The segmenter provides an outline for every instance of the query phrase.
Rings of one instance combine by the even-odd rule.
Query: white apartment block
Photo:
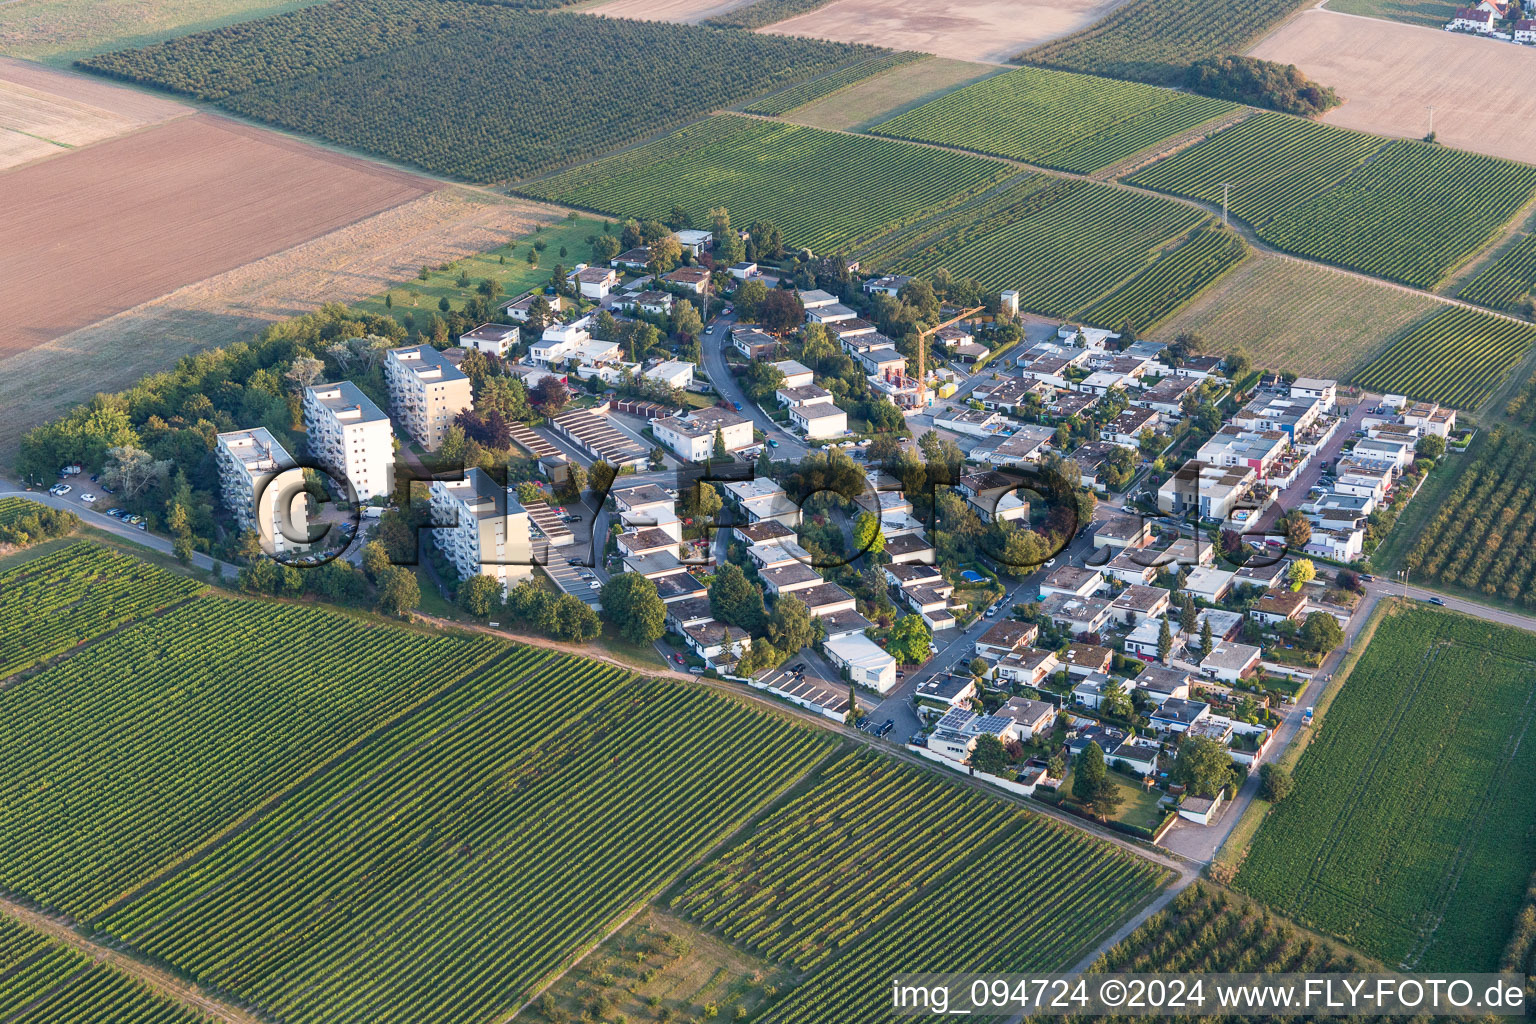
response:
[[[350,484],[357,500],[363,502],[391,492],[394,454],[392,426],[387,416],[351,381],[306,387],[303,398],[303,411],[309,449],[314,458],[334,476]]]
[[[407,433],[428,451],[434,451],[440,446],[447,428],[453,424],[459,413],[472,408],[473,398],[471,380],[430,344],[388,350],[385,366],[391,404],[396,418]]]
[[[459,341],[461,347],[476,350],[489,355],[505,358],[510,350],[518,344],[520,339],[520,328],[510,325],[487,323],[479,326],[461,335]]]
[[[753,441],[752,422],[731,410],[713,407],[682,415],[660,418],[650,421],[656,439],[684,460],[698,462],[707,460],[713,454],[716,431],[721,433],[727,451],[734,451],[751,445]]]
[[[219,469],[222,501],[242,530],[255,530],[268,554],[308,547],[284,537],[279,521],[279,497],[287,487],[273,481],[287,471],[296,469],[296,462],[265,427],[258,427],[217,434],[216,461]],[[302,527],[302,481],[299,477],[289,513],[290,528]]]
[[[528,513],[509,490],[480,468],[471,468],[460,481],[434,480],[431,485],[431,504],[434,525],[433,538],[439,549],[463,579],[482,574],[497,580],[505,591],[519,581],[532,575],[532,548]]]

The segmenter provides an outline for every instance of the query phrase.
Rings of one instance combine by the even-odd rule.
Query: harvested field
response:
[[[14,0],[0,5],[0,51],[65,67],[78,57],[124,47],[145,45],[192,31],[207,29],[310,5],[320,0],[157,0],[153,3],[102,4],[97,0]]]
[[[1536,71],[1536,53],[1525,47],[1432,29],[1322,10],[1307,10],[1278,29],[1250,51],[1252,56],[1295,65],[1313,79],[1336,89],[1346,102],[1321,118],[1327,123],[1393,136],[1422,138],[1429,130],[1427,106],[1434,105],[1434,129],[1440,143],[1489,155],[1536,163],[1536,97],[1527,85]]]
[[[436,191],[288,249],[177,290],[32,349],[0,359],[0,465],[9,465],[22,432],[57,416],[100,391],[116,391],[194,351],[247,339],[268,322],[310,311],[329,301],[352,303],[379,294],[395,282],[412,280],[421,265],[435,265],[490,250],[559,218],[559,211],[534,203],[455,187]]]
[[[1375,283],[1315,265],[1273,255],[1256,254],[1156,331],[1159,340],[1169,340],[1186,331],[1202,336],[1205,352],[1224,353],[1240,346],[1249,351],[1256,366],[1311,376],[1344,378],[1378,354],[1411,323],[1443,307],[1437,301],[1404,289]]]
[[[897,115],[989,75],[1000,73],[1005,69],[994,65],[936,57],[896,68],[853,85],[834,94],[786,113],[784,119],[809,126],[835,130],[859,129]]]
[[[106,140],[146,126],[193,113],[193,107],[25,62],[0,59],[0,170],[44,157],[62,155],[72,148]]]
[[[0,331],[0,356],[23,351],[180,287],[266,256],[419,196],[436,186],[422,179],[209,115],[199,113],[0,176],[0,304],[10,313]]]
[[[1015,3],[1007,0],[978,0],[962,7],[933,0],[906,3],[901,0],[838,0],[818,10],[774,24],[760,31],[848,42],[858,42],[970,61],[1004,62],[1022,50],[1079,30],[1120,4],[1121,0],[1064,0]]]
[[[664,21],[689,24],[695,24],[705,19],[717,16],[742,6],[751,0],[611,0],[593,7],[585,8],[585,13],[645,21]]]

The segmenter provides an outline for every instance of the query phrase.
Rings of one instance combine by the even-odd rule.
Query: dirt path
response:
[[[163,997],[205,1017],[228,1024],[265,1024],[262,1018],[206,994],[196,986],[182,981],[168,972],[81,936],[63,919],[31,909],[9,898],[0,897],[0,913],[42,933],[58,944],[69,948],[93,961],[126,975]]]

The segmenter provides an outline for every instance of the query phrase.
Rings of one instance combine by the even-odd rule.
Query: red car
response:
[[[684,664],[684,658],[680,653],[674,652],[673,659],[676,663],[680,665]]]

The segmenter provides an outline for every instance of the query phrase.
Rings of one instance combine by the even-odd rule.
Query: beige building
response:
[[[470,409],[473,403],[472,386],[469,378],[445,358],[441,352],[428,344],[388,350],[385,367],[393,412],[404,430],[428,451],[435,451],[442,442],[444,434],[460,412]]]
[[[303,399],[303,411],[309,450],[313,457],[334,476],[350,484],[358,500],[365,502],[376,496],[387,495],[392,491],[393,459],[393,431],[389,418],[351,381],[306,387]]]
[[[528,513],[508,489],[479,468],[471,468],[460,481],[434,480],[431,485],[431,505],[436,528],[432,531],[436,545],[463,579],[482,574],[497,580],[505,591],[519,581],[531,576],[533,562]]]
[[[219,469],[222,501],[242,531],[255,531],[269,555],[308,547],[285,537],[279,521],[279,500],[284,491],[290,491],[289,515],[290,531],[304,523],[302,515],[294,517],[295,508],[302,514],[302,476],[291,456],[265,427],[258,427],[217,434],[216,461]],[[293,470],[294,487],[276,478]]]

